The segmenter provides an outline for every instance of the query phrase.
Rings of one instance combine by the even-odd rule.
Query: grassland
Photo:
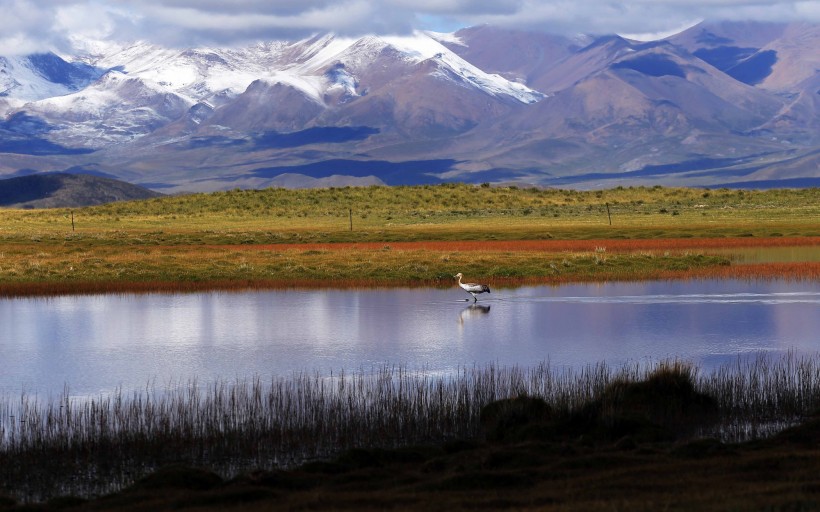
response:
[[[737,268],[727,256],[708,251],[721,246],[820,245],[820,189],[748,191],[655,188],[623,188],[591,192],[450,185],[437,186],[338,188],[311,190],[234,191],[162,198],[73,210],[0,210],[0,295],[134,291],[181,291],[221,288],[260,288],[306,286],[450,286],[455,272],[490,280],[498,286],[537,282],[677,278],[681,277],[770,275],[816,279],[820,271],[816,264]]]

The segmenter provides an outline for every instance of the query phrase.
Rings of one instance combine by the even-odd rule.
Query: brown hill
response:
[[[83,174],[53,173],[45,173],[0,180],[0,207],[29,208],[81,207],[119,201],[151,198],[161,196],[162,194],[123,181]]]

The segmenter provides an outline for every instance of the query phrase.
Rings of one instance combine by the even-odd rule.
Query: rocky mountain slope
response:
[[[484,26],[449,34],[417,33],[410,36],[344,38],[326,34],[295,42],[263,42],[243,48],[168,49],[142,42],[129,45],[89,44],[74,54],[0,58],[0,177],[18,172],[74,170],[101,173],[161,191],[198,191],[241,187],[427,183],[444,181],[501,182],[589,188],[637,184],[713,186],[769,186],[820,183],[820,58],[817,53],[820,26],[812,24],[736,23],[702,23],[663,41],[640,42],[614,36],[572,38]]]
[[[74,207],[95,205],[118,201],[144,199],[163,195],[144,188],[117,180],[82,174],[54,173],[39,174],[5,179],[0,179],[0,207],[25,208]]]

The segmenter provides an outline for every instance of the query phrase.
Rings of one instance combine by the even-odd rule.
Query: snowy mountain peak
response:
[[[387,43],[401,51],[410,58],[414,58],[421,62],[429,60],[433,60],[440,64],[440,68],[444,73],[434,72],[435,75],[447,78],[456,77],[464,83],[483,91],[494,96],[506,96],[525,104],[534,103],[545,97],[542,93],[531,89],[523,84],[511,81],[497,74],[487,73],[465,60],[426,32],[416,32],[413,36],[384,38]]]
[[[83,63],[71,63],[52,53],[45,53],[26,56],[7,57],[0,57],[0,95],[20,100],[31,101],[68,94],[84,87],[100,76],[101,72],[93,67]]]
[[[703,185],[727,183],[719,174],[724,166],[740,179],[770,178],[773,161],[782,157],[786,176],[799,177],[816,172],[820,110],[816,50],[820,32],[818,25],[792,26],[750,34],[747,26],[699,26],[661,42],[632,41],[619,36],[576,38],[488,26],[461,30],[455,34],[417,32],[401,36],[346,37],[325,33],[298,41],[269,41],[231,48],[211,47],[169,48],[141,41],[126,44],[79,40],[77,54],[0,57],[0,174],[74,167],[99,169],[121,177],[139,177],[159,188],[183,191],[271,185],[281,173],[321,180],[335,174],[396,184],[441,180],[498,181],[560,185],[582,182],[561,180],[580,172],[598,185],[606,173],[633,173],[619,177],[631,183],[648,176],[668,176],[672,183]]]
[[[356,74],[366,74],[371,67],[418,66],[431,59],[436,61],[444,72],[432,71],[432,75],[449,80],[454,79],[493,96],[506,96],[523,103],[533,103],[546,96],[521,84],[510,81],[500,75],[486,73],[460,57],[426,32],[418,31],[408,36],[367,36],[357,39],[338,38],[333,35],[302,42],[307,46],[299,56],[306,57],[289,69],[301,74],[330,73],[334,81],[328,85],[335,87],[339,85],[334,79],[343,78],[347,85],[364,80]],[[344,77],[334,70],[345,69]]]

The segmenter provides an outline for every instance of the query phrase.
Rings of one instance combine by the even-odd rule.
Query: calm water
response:
[[[442,373],[467,365],[491,363],[528,366],[547,360],[557,365],[579,366],[604,360],[611,363],[681,357],[709,367],[733,360],[738,354],[795,351],[813,354],[820,350],[820,287],[814,283],[720,281],[621,283],[497,289],[474,305],[462,301],[466,295],[459,289],[421,289],[286,291],[176,295],[116,295],[0,300],[0,392],[59,394],[67,383],[72,394],[95,394],[121,386],[125,390],[144,387],[151,382],[161,387],[197,378],[199,382],[260,376],[285,376],[301,371],[329,372],[364,370],[387,364]]]

